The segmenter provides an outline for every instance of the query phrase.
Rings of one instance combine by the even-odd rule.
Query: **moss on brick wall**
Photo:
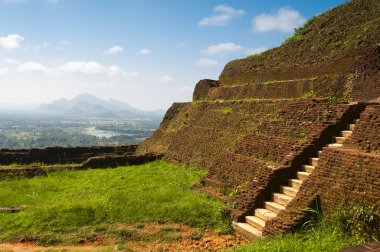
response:
[[[172,161],[209,167],[222,152],[226,150],[231,150],[241,138],[257,129],[257,125],[267,118],[272,118],[282,108],[292,101],[286,100],[248,100],[246,101],[208,101],[183,104],[174,104],[168,113],[160,127],[152,136],[141,144],[137,151],[140,154],[152,152],[161,153],[165,154],[165,158]]]

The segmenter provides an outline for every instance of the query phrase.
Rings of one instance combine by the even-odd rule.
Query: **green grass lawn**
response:
[[[166,223],[175,222],[203,228],[214,228],[221,232],[227,232],[230,228],[230,221],[226,214],[224,204],[202,193],[190,190],[191,185],[206,174],[204,170],[167,163],[163,161],[157,161],[148,164],[137,166],[120,167],[115,169],[76,171],[68,171],[52,173],[48,173],[48,177],[38,177],[31,179],[0,181],[0,206],[17,206],[26,205],[26,209],[16,214],[0,213],[0,241],[4,242],[13,240],[28,239],[44,244],[65,243],[75,243],[79,238],[98,233],[113,233],[109,230],[117,224],[138,224],[151,222]]]
[[[288,233],[278,237],[259,239],[251,244],[229,250],[227,252],[300,252],[316,252],[320,251],[327,252],[334,252],[338,251],[342,248],[366,243],[365,241],[359,237],[350,237],[343,234],[334,227],[330,227],[322,224],[308,230],[301,230],[296,233]]]

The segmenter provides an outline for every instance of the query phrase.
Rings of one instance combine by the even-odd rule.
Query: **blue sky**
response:
[[[70,98],[85,92],[106,99],[112,98],[122,100],[142,109],[166,108],[174,102],[190,101],[194,87],[198,80],[207,78],[217,79],[225,64],[230,60],[239,58],[281,45],[282,41],[291,35],[295,27],[302,25],[305,20],[347,1],[343,0],[315,1],[289,0],[258,1],[254,0],[50,0],[0,0],[0,104],[33,104],[50,101],[63,97]]]

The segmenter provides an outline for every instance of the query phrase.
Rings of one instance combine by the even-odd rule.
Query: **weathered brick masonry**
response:
[[[368,153],[380,154],[380,106],[368,106],[364,113],[361,116],[354,133],[352,137],[344,144],[348,148],[357,149],[362,151]]]
[[[324,103],[308,101],[298,101],[285,106],[273,117],[267,118],[258,125],[255,133],[247,135],[238,142],[233,152],[226,152],[220,156],[209,169],[209,173],[203,182],[207,186],[213,187],[217,190],[227,192],[233,191],[237,193],[230,199],[232,203],[231,209],[234,219],[239,220],[256,208],[261,207],[265,200],[269,200],[272,192],[279,191],[281,185],[287,184],[287,180],[295,176],[296,172],[300,170],[301,166],[306,163],[311,156],[316,156],[318,151],[324,146],[332,141],[333,136],[337,135],[340,130],[359,116],[365,106],[361,105],[351,106],[347,104],[335,105]]]
[[[303,221],[305,217],[305,209],[311,206],[318,195],[321,200],[322,211],[327,214],[335,210],[341,203],[348,207],[352,204],[361,205],[375,205],[380,206],[380,155],[378,151],[378,146],[380,127],[379,119],[380,117],[380,106],[368,106],[363,114],[362,114],[350,140],[341,148],[324,148],[321,155],[317,166],[315,170],[303,184],[296,196],[287,207],[287,211],[280,212],[276,218],[266,224],[264,235],[273,235],[295,227]]]
[[[14,150],[4,149],[0,150],[0,165],[7,165],[15,163],[20,164],[42,163],[47,164],[54,164],[59,163],[63,164],[70,163],[80,163],[91,157],[101,155],[128,154],[133,154],[138,146],[136,145],[130,145],[126,146],[120,146],[116,147],[112,146],[108,147],[107,146],[83,147],[49,147],[42,149],[18,150]]]
[[[137,150],[137,154],[154,153],[160,153],[165,154],[165,159],[175,162],[179,162],[192,165],[202,166],[206,168],[210,167],[216,159],[223,151],[232,150],[235,145],[241,138],[250,133],[256,131],[258,124],[267,117],[271,117],[287,104],[292,103],[292,101],[286,100],[251,100],[246,101],[208,101],[180,104],[174,104],[168,111],[159,129],[148,139],[141,144]]]
[[[269,99],[296,98],[304,97],[308,95],[312,95],[318,97],[325,97],[329,94],[336,94],[343,95],[344,89],[344,83],[345,81],[343,77],[334,75],[329,77],[328,75],[316,77],[305,76],[305,79],[299,79],[293,80],[291,76],[289,76],[289,71],[285,71],[287,79],[280,81],[272,81],[261,83],[255,83],[255,85],[249,84],[233,86],[223,86],[215,85],[214,82],[203,80],[196,85],[194,92],[194,101],[205,100],[217,100],[221,99],[236,100],[238,99],[263,98]],[[295,76],[299,78],[301,76]]]
[[[8,169],[0,169],[0,180],[6,179],[21,178],[32,178],[38,176],[47,176],[46,172],[41,168],[37,167],[18,167],[20,168]]]

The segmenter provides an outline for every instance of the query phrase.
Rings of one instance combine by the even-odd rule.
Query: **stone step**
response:
[[[342,147],[342,144],[336,143],[330,143],[332,144],[328,144],[327,147],[336,148]]]
[[[287,209],[282,205],[275,202],[269,201],[268,201],[264,203],[264,207],[268,210],[269,210],[277,214],[283,210]]]
[[[285,195],[281,193],[274,193],[272,194],[273,198],[273,201],[281,205],[285,206],[294,198],[287,195]]]
[[[310,164],[315,167],[318,165],[319,158],[310,158]]]
[[[295,197],[298,192],[298,190],[292,187],[282,186],[281,187],[281,192],[286,195],[293,197]]]
[[[350,124],[348,128],[350,131],[355,131],[353,130],[357,127],[356,126],[355,124]]]
[[[297,178],[300,180],[304,181],[308,178],[309,174],[308,172],[297,172]]]
[[[294,179],[289,179],[289,186],[293,188],[298,189],[300,188],[302,184],[302,180]]]
[[[345,131],[341,131],[341,136],[343,137],[347,137],[345,138],[352,136],[352,133],[354,133],[350,130],[343,130]]]
[[[339,144],[343,144],[346,140],[348,138],[344,137],[334,137],[335,142]]]
[[[258,217],[254,216],[246,216],[245,219],[248,224],[261,231],[265,228],[265,221]]]
[[[270,211],[271,210],[261,208],[257,208],[256,210],[255,208],[255,216],[265,221],[268,221],[276,217],[278,215],[274,212]]]
[[[311,165],[303,165],[302,167],[303,171],[310,173],[312,173],[314,171],[315,167]]]
[[[257,239],[257,238],[262,236],[262,232],[247,223],[235,222],[232,223],[232,224],[235,230],[236,231],[241,234],[245,237],[250,240]]]

